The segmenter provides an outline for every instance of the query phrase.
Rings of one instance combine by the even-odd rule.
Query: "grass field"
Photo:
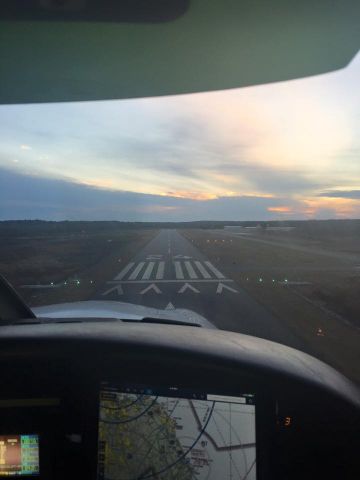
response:
[[[358,247],[357,240],[347,242],[348,250],[344,251],[344,245],[340,240],[333,239],[330,245],[326,238],[323,245],[320,237],[316,240],[308,240],[293,233],[282,238],[280,234],[264,235],[260,233],[242,235],[230,233],[223,230],[192,230],[182,232],[186,237],[209,258],[218,264],[226,275],[233,279],[278,318],[289,326],[294,333],[303,340],[307,346],[307,352],[325,361],[360,383],[360,302],[359,298],[360,286],[360,272],[356,265]]]
[[[90,299],[105,282],[115,276],[121,269],[124,264],[156,234],[156,230],[146,229],[139,230],[113,229],[107,229],[102,224],[97,229],[56,233],[50,232],[28,234],[9,238],[1,237],[0,246],[0,273],[5,276],[31,306]],[[54,285],[50,288],[23,288],[24,285],[50,285]]]

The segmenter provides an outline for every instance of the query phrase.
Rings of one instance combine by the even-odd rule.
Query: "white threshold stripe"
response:
[[[195,279],[198,278],[198,277],[190,262],[189,261],[185,261],[185,266],[189,276],[191,279]]]
[[[131,270],[135,263],[134,262],[130,262],[114,279],[115,280],[120,280]]]
[[[163,279],[164,275],[165,263],[164,261],[160,261],[158,265],[156,276],[156,279]]]
[[[188,283],[217,283],[217,284],[226,282],[229,283],[229,282],[233,283],[235,280],[225,278],[221,280],[213,279],[193,279],[195,280],[186,279],[180,280],[182,279],[165,280],[167,279],[161,280],[136,280],[132,281],[128,280],[116,281],[114,280],[105,282],[108,284],[148,284],[167,283],[171,284],[172,283],[183,283],[181,284]]]
[[[179,279],[184,279],[184,276],[180,262],[176,261],[174,262],[176,278]]]
[[[200,261],[196,261],[193,263],[195,263],[198,269],[204,278],[208,279],[212,277],[211,276],[204,267]]]
[[[225,278],[223,274],[214,266],[212,265],[210,261],[205,261],[206,266],[214,273],[216,277],[220,279],[224,279]]]
[[[143,280],[149,279],[150,277],[155,264],[155,262],[149,262],[142,277]]]
[[[129,277],[129,280],[135,280],[143,267],[145,263],[146,262],[140,262],[136,267],[135,269]]]

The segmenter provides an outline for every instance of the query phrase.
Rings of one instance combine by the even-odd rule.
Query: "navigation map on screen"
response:
[[[180,390],[176,388],[162,389],[134,386],[116,387],[107,385],[103,387],[100,393],[98,452],[98,480],[127,480],[152,478],[186,480],[194,479],[205,480],[231,479],[256,480],[255,400],[253,395],[228,396]]]

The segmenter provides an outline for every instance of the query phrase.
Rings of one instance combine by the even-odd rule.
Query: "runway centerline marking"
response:
[[[129,280],[135,280],[143,267],[145,263],[146,262],[140,262],[136,267],[134,271],[132,273],[129,278]]]
[[[214,266],[212,264],[210,261],[205,261],[206,266],[214,273],[216,277],[220,279],[224,279],[225,278],[223,274]]]
[[[155,264],[156,263],[152,261],[150,262],[149,262],[142,277],[143,280],[149,279],[150,277]]]
[[[164,275],[165,262],[164,261],[160,261],[158,265],[156,276],[156,279],[159,280],[163,279]]]
[[[134,262],[130,262],[114,279],[115,280],[121,280],[132,268],[135,264]]]
[[[189,261],[185,261],[184,263],[189,276],[192,279],[197,279],[198,277],[190,262]]]
[[[204,267],[200,261],[196,261],[193,263],[195,263],[198,269],[204,278],[208,279],[212,277],[211,276]]]
[[[181,264],[179,261],[175,261],[174,263],[175,269],[176,278],[179,279],[184,279],[184,276]]]

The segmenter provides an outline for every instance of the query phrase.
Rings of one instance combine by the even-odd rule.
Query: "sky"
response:
[[[222,220],[280,220],[295,219],[360,218],[360,71],[360,53],[346,69],[315,77],[259,86],[216,92],[152,98],[114,101],[0,106],[0,219],[163,221]]]

